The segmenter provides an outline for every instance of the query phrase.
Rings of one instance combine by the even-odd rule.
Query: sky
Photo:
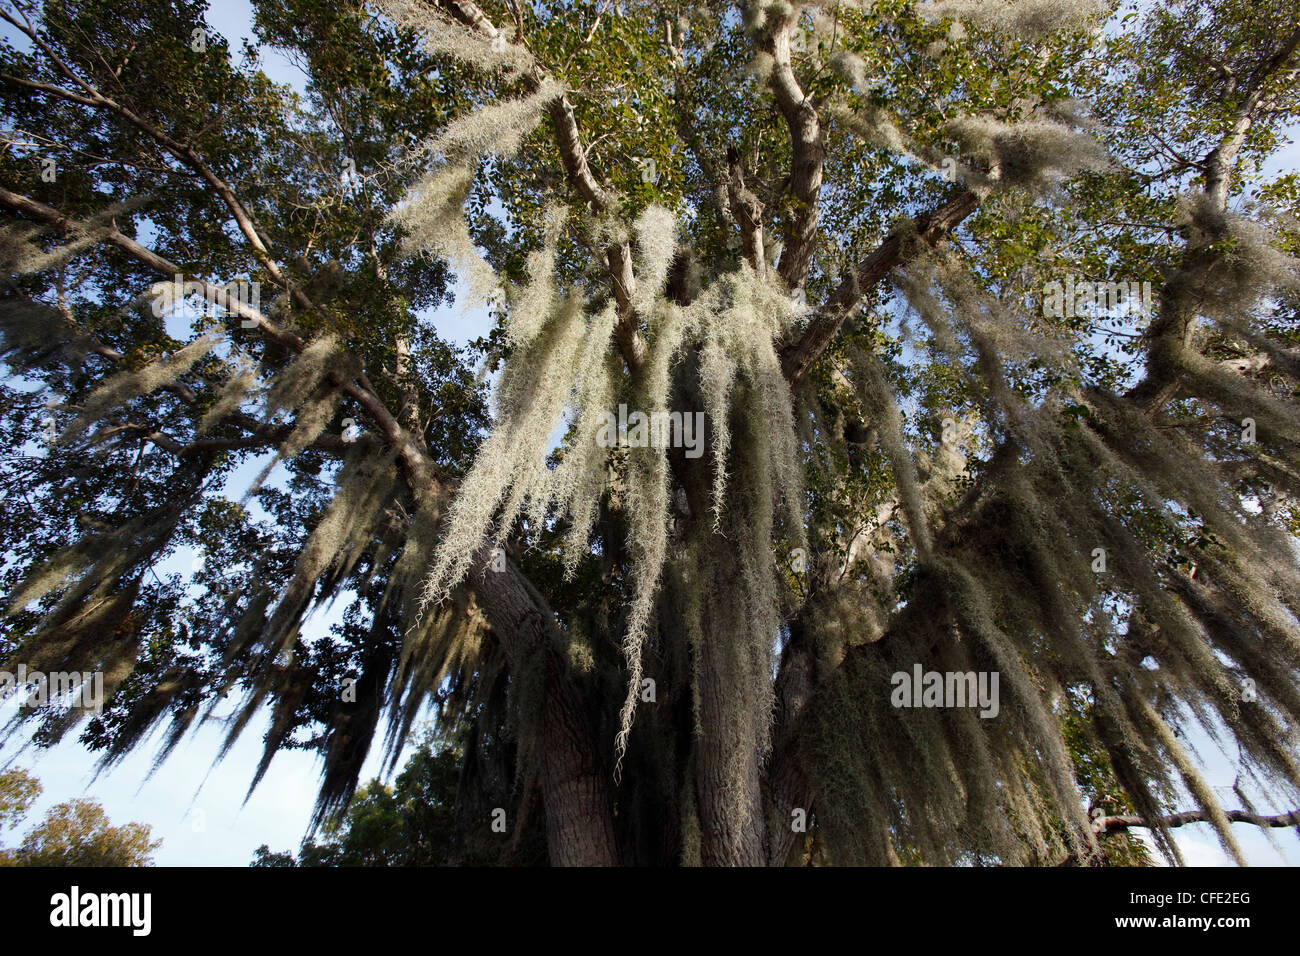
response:
[[[0,768],[19,765],[36,773],[45,789],[23,825],[30,825],[55,803],[87,795],[102,804],[116,825],[132,820],[148,823],[163,845],[154,856],[157,865],[247,866],[261,843],[279,851],[296,850],[307,828],[319,781],[319,760],[298,750],[278,753],[257,791],[246,795],[261,753],[261,739],[266,726],[265,711],[260,726],[250,726],[221,763],[214,765],[225,731],[219,722],[209,722],[190,734],[155,775],[151,773],[158,736],[137,748],[116,767],[96,776],[96,757],[76,742],[75,731],[62,744],[41,752],[24,749],[15,737],[0,748]],[[1236,825],[1233,830],[1251,865],[1296,865],[1300,860],[1294,829],[1271,831],[1280,849],[1258,827]],[[460,345],[486,333],[491,326],[486,310],[450,306],[432,311],[426,316],[444,338]],[[238,51],[251,35],[252,8],[248,0],[212,0],[206,20]],[[1188,864],[1198,866],[1231,865],[1209,826],[1198,823],[1173,832]],[[1210,785],[1217,787],[1225,806],[1237,805],[1230,791],[1235,773],[1230,762],[1201,734],[1188,741],[1200,754]],[[278,51],[262,48],[262,67],[272,79],[304,91],[305,77],[289,57]],[[1300,163],[1300,147],[1294,142],[1270,162],[1265,171],[1295,170]],[[192,555],[178,553],[162,571],[166,573],[187,566]],[[372,752],[360,779],[379,775],[378,755]],[[324,628],[342,611],[343,601],[316,622]],[[0,725],[13,715],[16,699],[0,707]],[[11,844],[17,833],[0,833],[0,843]]]

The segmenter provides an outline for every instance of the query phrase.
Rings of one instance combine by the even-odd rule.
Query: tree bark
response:
[[[596,758],[595,735],[574,685],[568,678],[549,631],[554,625],[549,609],[538,606],[542,598],[532,593],[515,567],[507,561],[504,571],[489,570],[490,551],[474,576],[476,599],[501,641],[512,673],[521,674],[524,667],[542,667],[542,700],[537,746],[541,761],[540,776],[549,859],[555,866],[614,866],[619,860],[606,772]]]
[[[698,648],[700,733],[696,746],[696,795],[701,835],[701,863],[706,866],[762,866],[766,862],[765,835],[757,721],[751,715],[756,708],[746,696],[745,680],[737,680],[737,675],[746,673],[745,637],[729,618],[729,601],[720,605],[706,601],[701,616],[701,635]],[[710,549],[720,557],[706,572],[715,591],[723,591],[742,575],[733,550]],[[697,520],[711,524],[708,509],[697,509]]]
[[[706,866],[761,866],[765,864],[764,834],[757,741],[744,739],[728,721],[735,710],[724,703],[738,691],[722,659],[728,651],[725,640],[710,641],[707,628],[700,649],[700,708],[702,733],[697,746],[697,802],[701,834],[701,863]]]

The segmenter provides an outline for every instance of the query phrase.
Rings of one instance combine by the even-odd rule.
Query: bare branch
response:
[[[825,156],[818,113],[814,105],[805,95],[794,73],[791,58],[791,34],[797,22],[799,9],[796,5],[788,16],[775,21],[769,30],[759,38],[759,47],[775,59],[769,82],[779,109],[789,129],[792,152],[789,188],[795,204],[791,223],[782,237],[783,245],[777,271],[792,288],[802,286],[808,274],[817,237],[819,206]]]
[[[1131,828],[1174,828],[1198,822],[1210,822],[1206,812],[1197,810],[1180,812],[1150,820],[1134,815],[1103,817],[1100,835],[1126,831]],[[1246,823],[1265,828],[1274,828],[1294,826],[1300,827],[1300,808],[1285,813],[1269,816],[1241,810],[1224,811],[1229,822]]]
[[[828,346],[852,310],[870,290],[894,269],[937,245],[980,206],[981,196],[976,191],[965,190],[932,212],[917,217],[904,228],[893,232],[846,276],[826,303],[814,314],[797,341],[782,348],[782,364],[787,380],[793,385],[803,378],[811,366]]]

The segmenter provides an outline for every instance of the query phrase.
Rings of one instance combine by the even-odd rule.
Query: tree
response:
[[[391,787],[376,778],[356,791],[342,820],[327,821],[323,828],[324,842],[306,838],[296,857],[289,853],[274,853],[265,845],[257,848],[253,867],[407,866],[486,865],[529,865],[545,860],[545,845],[536,816],[511,829],[514,837],[502,842],[457,817],[465,802],[456,800],[462,784],[463,748],[427,736],[415,750]],[[509,792],[498,793],[496,803],[509,804]]]
[[[17,848],[6,850],[0,847],[0,866],[34,866],[135,867],[152,865],[152,853],[161,845],[162,840],[152,840],[150,826],[133,822],[119,827],[111,826],[101,805],[89,799],[76,799],[50,807],[40,823],[32,827]],[[0,775],[0,818],[12,828],[26,812],[39,794],[42,787],[36,779],[24,770],[9,770]]]
[[[251,57],[236,65],[195,2],[60,0],[3,13],[27,46],[3,48],[2,100],[13,130],[4,158],[5,346],[15,377],[4,389],[4,466],[8,660],[39,670],[104,671],[108,706],[82,733],[110,764],[167,720],[165,752],[239,690],[229,741],[269,709],[263,766],[283,747],[311,748],[325,757],[317,824],[346,809],[382,715],[389,765],[426,705],[483,786],[458,788],[457,812],[468,841],[530,826],[553,864],[1046,863],[1099,860],[1111,817],[1139,819],[1172,862],[1177,811],[1200,815],[1239,859],[1230,824],[1264,820],[1251,802],[1296,805],[1299,642],[1297,532],[1297,177],[1261,173],[1299,112],[1300,20],[1286,0],[1175,0],[1145,11],[1092,0],[674,3],[258,0],[258,38],[293,51],[309,79],[305,98],[270,83]],[[1239,753],[1241,812],[1223,809],[1187,745],[1191,727]],[[441,342],[424,317],[454,290],[463,305],[487,304],[493,328],[466,353]],[[82,713],[29,711],[40,740],[57,739]],[[160,558],[200,550],[194,582],[157,573]],[[347,611],[327,635],[308,626],[313,611],[343,597]],[[490,414],[473,361],[496,373]],[[385,796],[368,789],[357,812],[384,814]]]
[[[11,769],[0,773],[0,824],[7,828],[12,828],[24,817],[41,792],[40,783],[34,776],[20,769]]]

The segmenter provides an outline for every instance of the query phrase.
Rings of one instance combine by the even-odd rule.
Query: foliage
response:
[[[0,661],[104,673],[109,705],[81,731],[110,764],[166,723],[165,757],[201,719],[227,719],[229,747],[255,719],[270,718],[257,784],[278,749],[311,748],[325,759],[315,824],[337,827],[298,854],[302,861],[535,861],[675,863],[1049,863],[1066,858],[1143,863],[1139,845],[1094,834],[1088,810],[1103,802],[1143,817],[1166,859],[1180,859],[1162,815],[1191,799],[1239,859],[1228,819],[1187,745],[1191,728],[1234,755],[1251,799],[1290,805],[1300,794],[1294,742],[1300,716],[1298,243],[1295,177],[1260,174],[1296,118],[1300,23],[1288,0],[1175,0],[1150,8],[1079,0],[659,3],[256,2],[258,38],[294,52],[308,76],[304,97],[270,83],[251,51],[238,63],[191,0],[52,0],[5,7],[27,45],[0,48],[0,104],[14,133],[0,159],[7,221],[0,248],[14,276],[0,304],[11,377],[2,387],[4,585],[9,595]],[[443,747],[394,790],[354,787],[381,722],[389,768],[426,707],[466,764],[452,798]],[[1001,675],[1000,713],[894,705],[891,677],[914,669]],[[260,282],[264,303],[158,313],[151,283],[177,272],[200,283]],[[704,418],[704,455],[602,426],[617,407]],[[455,292],[461,307],[487,306],[493,326],[466,351],[441,341],[428,317]],[[36,709],[18,721],[42,742],[55,741],[85,714]],[[518,824],[510,853],[484,849],[491,808]],[[1148,287],[1145,313],[1096,293]],[[1068,309],[1048,307],[1051,285],[1082,291]],[[163,569],[195,551],[205,559],[190,576]],[[344,611],[326,633],[312,618],[337,600]],[[43,154],[58,156],[56,180],[41,177]]]
[[[10,828],[16,826],[40,794],[41,788],[38,780],[29,773],[21,769],[10,769],[0,773],[0,825]]]
[[[527,865],[545,859],[545,846],[534,820],[514,832],[473,837],[475,831],[458,819],[457,796],[462,784],[463,749],[427,739],[416,748],[391,787],[376,779],[359,788],[341,819],[328,822],[322,829],[323,839],[306,838],[295,857],[287,853],[273,853],[266,845],[258,848],[252,867],[300,866],[305,867],[491,865]]]
[[[41,821],[30,829],[16,848],[0,850],[0,866],[79,867],[135,867],[152,865],[152,855],[163,841],[151,839],[151,827],[134,822],[119,826],[110,825],[107,815],[99,803],[86,799],[75,799],[50,807]],[[0,818],[11,827],[24,815],[41,790],[39,782],[26,771],[15,769],[0,774]]]

